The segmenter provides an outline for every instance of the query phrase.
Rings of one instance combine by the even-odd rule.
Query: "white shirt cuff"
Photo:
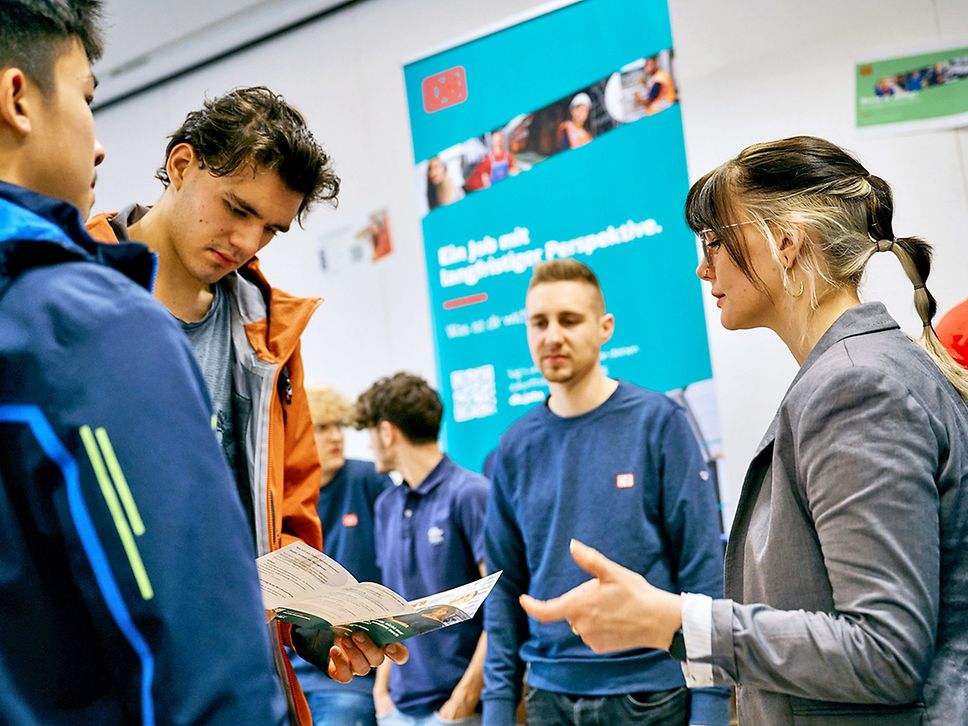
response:
[[[712,597],[700,594],[683,593],[682,627],[687,659],[681,666],[687,687],[692,688],[702,688],[714,686],[712,665],[708,663],[692,662],[694,660],[709,659],[712,654]]]

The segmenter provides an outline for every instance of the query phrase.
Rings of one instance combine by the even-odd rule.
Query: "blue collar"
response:
[[[78,209],[65,201],[41,194],[11,183],[0,181],[0,198],[5,199],[25,209],[56,227],[67,239],[82,247],[92,247],[97,245],[87,232]],[[11,238],[9,233],[17,231],[4,225],[0,230],[0,234],[4,240]]]
[[[448,478],[456,466],[452,461],[445,453],[442,458],[421,483],[417,488],[410,488],[407,483],[408,492],[420,496],[425,496],[429,494]]]
[[[20,186],[0,181],[0,271],[5,277],[12,278],[30,268],[67,261],[89,261],[102,264],[117,270],[148,290],[152,287],[156,266],[156,257],[142,244],[103,244],[95,241],[87,232],[78,209],[65,201],[37,193]]]

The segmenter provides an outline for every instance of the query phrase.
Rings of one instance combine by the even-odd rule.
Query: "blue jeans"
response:
[[[328,690],[307,692],[306,696],[313,719],[314,726],[376,726],[375,709],[371,693],[351,691],[343,691],[332,689]]]
[[[377,719],[379,726],[436,726],[460,724],[460,726],[480,726],[481,722],[481,713],[476,713],[465,719],[458,721],[446,721],[440,718],[437,712],[423,717],[406,716],[395,708],[393,711]]]
[[[528,687],[525,700],[528,726],[623,726],[627,724],[644,724],[650,726],[687,726],[690,712],[690,695],[685,687],[657,692],[607,696],[588,696],[557,693]]]

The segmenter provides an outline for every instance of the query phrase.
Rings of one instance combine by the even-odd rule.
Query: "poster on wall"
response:
[[[616,315],[615,334],[601,354],[608,375],[673,395],[688,406],[710,459],[719,455],[718,421],[697,265],[697,244],[682,215],[688,180],[668,7],[665,0],[584,0],[551,7],[407,64],[404,69],[414,147],[417,202],[420,206],[440,390],[445,406],[445,432],[447,452],[461,464],[477,470],[509,424],[545,399],[548,389],[530,356],[526,340],[525,295],[532,267],[541,261],[572,257],[590,266],[600,278],[609,311]]]
[[[317,256],[320,271],[325,275],[338,275],[345,276],[349,269],[369,266],[391,255],[394,249],[388,212],[386,207],[369,212],[365,217],[327,232],[319,238]]]
[[[856,64],[856,127],[898,132],[908,132],[968,126],[968,44],[960,46],[912,55],[898,56]]]

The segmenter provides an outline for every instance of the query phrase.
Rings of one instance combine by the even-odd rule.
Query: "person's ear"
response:
[[[614,334],[615,320],[614,315],[610,313],[605,313],[600,320],[600,331],[601,343],[604,344],[608,342]]]
[[[386,448],[392,445],[396,437],[396,427],[388,421],[384,420],[379,422],[378,427],[378,434],[380,438],[381,445]]]
[[[30,115],[33,100],[29,92],[31,84],[21,69],[13,67],[6,67],[0,73],[0,119],[19,136],[25,137],[32,131],[32,125]]]
[[[802,248],[805,237],[805,233],[803,227],[798,226],[786,232],[780,241],[779,246],[780,258],[785,268],[790,269],[794,266]]]
[[[179,190],[184,183],[186,176],[201,166],[194,149],[190,144],[183,142],[173,147],[166,162],[166,169],[170,184],[175,190]]]

